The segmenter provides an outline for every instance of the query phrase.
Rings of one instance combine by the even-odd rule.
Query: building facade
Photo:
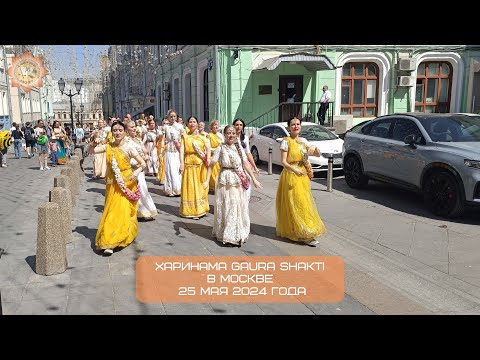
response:
[[[268,122],[285,121],[293,115],[312,121],[318,121],[317,113],[323,86],[327,85],[332,95],[327,122],[331,122],[335,116],[346,115],[353,118],[353,124],[378,116],[398,112],[480,112],[480,47],[472,45],[327,45],[155,45],[141,48],[137,45],[111,46],[108,57],[108,69],[104,74],[103,102],[111,105],[113,115],[120,116],[129,113],[136,115],[147,110],[154,94],[154,115],[161,119],[172,107],[185,119],[193,115],[206,122],[217,118],[223,126],[240,117],[250,126],[261,126]],[[150,75],[155,76],[152,90]]]
[[[73,123],[75,127],[78,122],[82,127],[86,125],[92,128],[98,125],[98,120],[103,119],[102,90],[102,79],[94,77],[82,79],[83,83],[79,94],[72,97],[72,109],[70,106],[70,98],[59,91],[58,84],[54,89],[53,117],[52,120],[56,120],[60,122],[63,127],[72,127],[72,111],[73,109]],[[73,94],[77,93],[74,84],[76,78],[67,78],[63,80],[66,82],[64,93],[69,93],[70,89]]]
[[[108,61],[102,64],[103,96],[102,94],[103,107],[107,112],[106,116],[122,117],[129,113],[134,119],[141,114],[152,115],[156,116],[155,101],[155,79],[154,75],[155,71],[155,67],[158,63],[158,58],[156,58],[156,46],[150,45],[114,45],[109,48],[108,53]]]

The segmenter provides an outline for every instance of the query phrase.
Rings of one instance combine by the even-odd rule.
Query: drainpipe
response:
[[[12,101],[11,97],[10,80],[10,79],[7,73],[8,67],[7,55],[7,51],[5,45],[3,45],[4,64],[5,74],[6,87],[7,97],[7,102],[10,125],[10,127],[13,120]]]
[[[393,53],[392,59],[391,74],[391,81],[389,89],[389,102],[388,109],[385,109],[386,113],[387,114],[388,114],[392,113],[392,109],[394,102],[394,95],[397,90],[396,77],[396,64],[398,60],[398,50],[394,50]],[[384,115],[386,114],[382,114],[380,115]],[[394,91],[392,90],[395,89]]]
[[[220,111],[220,76],[219,55],[219,49],[218,45],[214,45],[214,55],[215,77],[215,92],[216,112],[216,116],[215,118],[219,120],[221,124]]]

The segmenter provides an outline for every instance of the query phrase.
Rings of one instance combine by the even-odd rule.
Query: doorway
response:
[[[284,103],[279,109],[279,122],[289,121],[288,120],[295,116],[299,118],[303,117],[302,116],[301,111],[301,104],[300,104],[303,100],[303,75],[286,75],[282,76],[279,76],[279,104]]]

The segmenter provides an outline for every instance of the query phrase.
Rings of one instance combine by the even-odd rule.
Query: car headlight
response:
[[[479,169],[480,169],[480,161],[478,160],[471,160],[465,159],[464,162],[465,165],[472,168]]]

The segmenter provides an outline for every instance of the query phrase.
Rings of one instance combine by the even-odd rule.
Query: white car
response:
[[[300,136],[305,138],[310,143],[318,147],[322,155],[320,157],[312,156],[309,157],[314,173],[325,172],[328,168],[328,158],[329,154],[333,154],[333,170],[342,170],[343,158],[342,160],[343,140],[331,131],[321,125],[310,122],[302,122],[302,128]],[[262,161],[268,162],[269,156],[269,148],[272,147],[272,164],[281,165],[281,158],[280,143],[285,136],[289,136],[289,132],[287,129],[287,122],[268,124],[260,128],[258,132],[250,135],[250,147],[253,158],[256,164]]]

